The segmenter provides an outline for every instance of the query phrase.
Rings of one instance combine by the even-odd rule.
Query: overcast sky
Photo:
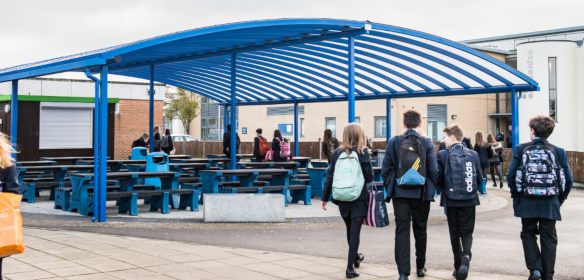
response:
[[[364,20],[411,28],[456,40],[461,40],[584,25],[584,1],[538,0],[426,0],[384,0],[285,0],[216,0],[212,1],[186,0],[151,0],[147,1],[129,0],[71,1],[59,0],[0,0],[0,68],[76,53],[178,31],[217,24],[249,20],[300,17],[313,17]]]

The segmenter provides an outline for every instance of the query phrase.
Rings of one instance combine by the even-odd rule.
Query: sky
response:
[[[184,30],[218,24],[252,20],[282,18],[329,18],[365,20],[415,29],[454,40],[470,39],[584,25],[583,11],[584,1],[551,0],[429,0],[425,1],[419,0],[352,0],[216,0],[212,1],[192,0],[102,0],[98,1],[60,0],[0,0],[0,68],[12,66],[105,47]]]

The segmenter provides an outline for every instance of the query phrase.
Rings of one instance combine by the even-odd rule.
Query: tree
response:
[[[192,92],[184,90],[185,89],[178,88],[178,92],[173,96],[171,101],[165,111],[165,117],[171,120],[178,118],[182,123],[186,134],[189,134],[190,126],[191,121],[198,116],[199,106],[199,98]]]

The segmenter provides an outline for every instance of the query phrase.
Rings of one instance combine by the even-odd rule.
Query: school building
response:
[[[19,109],[18,114],[19,128],[18,132],[19,146],[18,160],[37,160],[41,157],[68,156],[93,156],[93,133],[94,83],[88,80],[74,79],[35,78],[19,80]],[[149,106],[148,83],[136,82],[122,82],[110,81],[109,85],[108,114],[108,154],[111,158],[122,159],[127,159],[131,152],[131,143],[148,130],[148,114]],[[0,83],[0,132],[10,135],[10,83]],[[163,102],[166,90],[166,86],[162,84],[155,84],[155,125],[162,125],[163,107]]]

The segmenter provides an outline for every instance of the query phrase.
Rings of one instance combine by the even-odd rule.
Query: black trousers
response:
[[[346,227],[347,243],[348,241],[349,249],[347,263],[347,268],[353,268],[354,262],[357,259],[360,240],[360,235],[361,229],[363,222],[363,217],[353,217],[352,219],[350,215],[347,217],[343,217]]]
[[[410,261],[410,222],[412,225],[415,241],[416,257],[416,269],[425,268],[427,239],[427,224],[430,208],[430,202],[410,199],[402,199],[398,198],[393,200],[393,204],[396,227],[395,238],[395,258],[398,268],[398,272],[401,274],[409,275],[411,270]]]
[[[527,268],[531,271],[534,270],[539,270],[542,274],[543,279],[548,280],[553,279],[556,255],[556,249],[558,241],[555,225],[557,221],[548,219],[536,218],[524,218],[522,221],[522,229],[521,236]],[[537,237],[538,233],[540,236],[541,252],[537,242]]]
[[[472,257],[471,249],[473,240],[473,233],[475,224],[476,212],[476,206],[470,206],[468,207],[447,207],[447,217],[450,237],[454,260],[454,269],[459,269],[461,262],[461,256],[466,255]]]

